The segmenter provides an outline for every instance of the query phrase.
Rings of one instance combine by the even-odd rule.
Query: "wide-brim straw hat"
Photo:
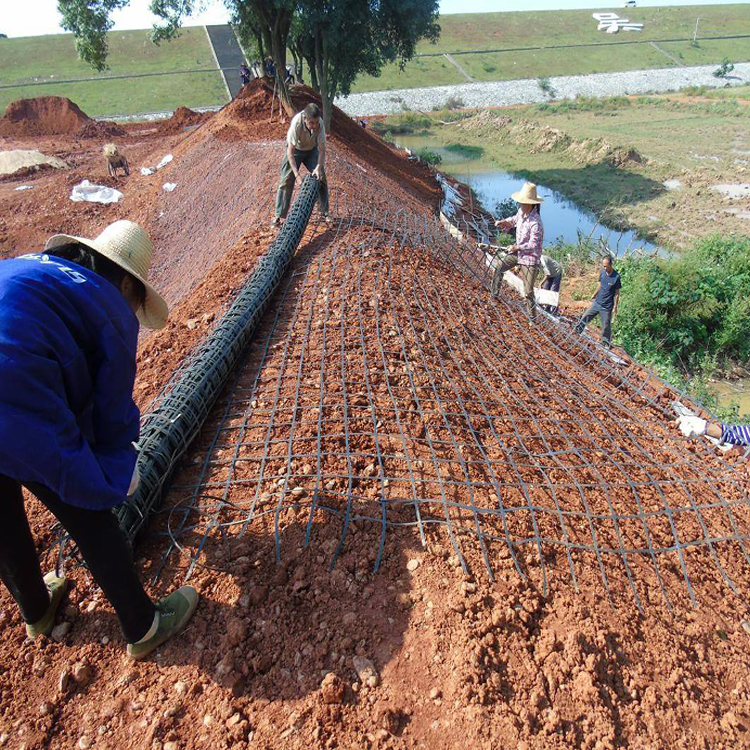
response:
[[[142,326],[152,329],[162,329],[166,324],[169,312],[167,303],[147,280],[153,252],[153,246],[147,233],[136,223],[126,220],[118,220],[108,226],[94,239],[61,234],[54,235],[46,242],[45,249],[50,250],[66,244],[79,243],[86,246],[110,260],[143,283],[146,293],[144,304],[135,312]]]
[[[521,204],[530,204],[537,205],[543,203],[543,200],[537,194],[537,187],[535,183],[526,182],[521,190],[511,195],[512,199]]]

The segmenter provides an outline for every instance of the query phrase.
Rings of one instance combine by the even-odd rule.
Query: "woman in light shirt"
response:
[[[508,250],[507,254],[496,267],[493,277],[491,290],[494,297],[499,295],[503,277],[506,271],[518,266],[523,284],[527,309],[532,320],[536,320],[536,311],[534,293],[534,283],[538,275],[544,235],[544,231],[539,208],[543,200],[538,197],[536,184],[526,182],[521,191],[514,193],[511,197],[520,204],[519,209],[515,216],[494,222],[496,226],[506,231],[512,228],[516,229],[516,241]]]

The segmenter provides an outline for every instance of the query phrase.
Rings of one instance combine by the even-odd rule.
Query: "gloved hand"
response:
[[[680,430],[683,435],[688,438],[691,438],[705,435],[707,426],[707,421],[696,416],[691,416],[683,415],[678,418],[677,422]]]
[[[135,465],[129,488],[127,493],[127,497],[131,497],[137,490],[139,486],[140,481],[140,477],[137,464]]]

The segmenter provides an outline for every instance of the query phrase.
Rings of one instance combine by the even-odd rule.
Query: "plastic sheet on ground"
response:
[[[72,188],[70,199],[75,202],[92,202],[104,204],[116,203],[124,197],[124,194],[118,190],[106,186],[93,184],[88,180],[84,180]]]
[[[140,171],[142,175],[146,176],[151,175],[168,164],[173,160],[173,154],[166,154],[155,167],[141,167]]]

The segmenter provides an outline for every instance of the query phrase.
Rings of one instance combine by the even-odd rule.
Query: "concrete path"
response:
[[[655,50],[669,59],[675,63],[679,67],[687,67],[685,63],[670,53],[658,46],[656,42],[650,42],[650,44]]]
[[[452,55],[446,53],[442,56],[444,56],[448,62],[454,66],[469,82],[474,82],[474,80],[462,66],[454,59]]]
[[[230,25],[210,25],[205,27],[218,66],[222,73],[230,97],[234,98],[241,88],[241,82],[239,78],[239,67],[243,62],[247,62],[237,39],[234,31]]]
[[[335,104],[352,116],[384,115],[402,112],[404,104],[411,109],[429,111],[441,108],[449,97],[461,97],[467,109],[537,103],[549,100],[534,78],[495,82],[469,83],[446,86],[395,90],[352,94],[348,98],[338,98]],[[690,86],[723,87],[726,83],[739,84],[750,82],[750,63],[738,63],[729,79],[717,79],[711,74],[718,68],[717,64],[702,66],[568,76],[550,78],[550,83],[555,92],[555,99],[574,98],[579,95],[597,97],[674,91]]]

